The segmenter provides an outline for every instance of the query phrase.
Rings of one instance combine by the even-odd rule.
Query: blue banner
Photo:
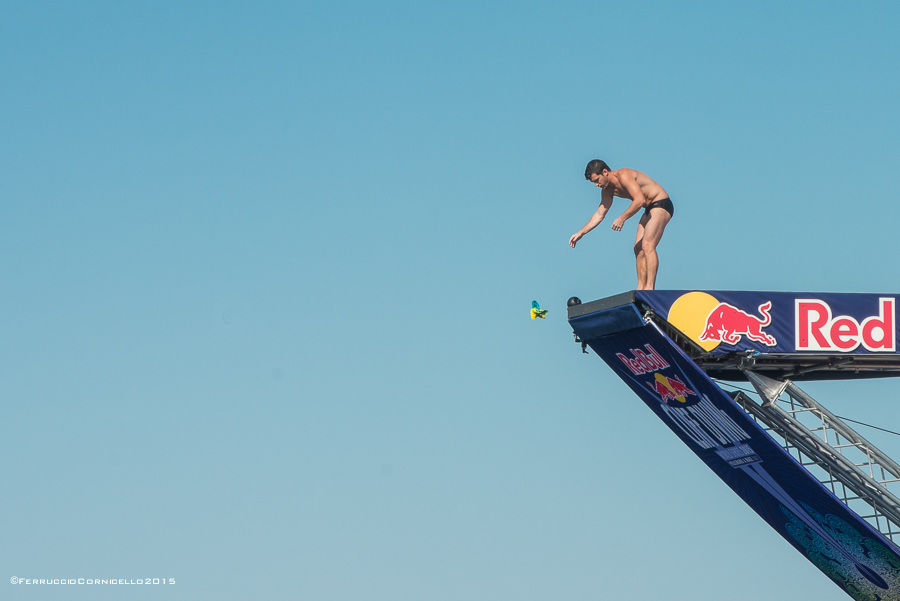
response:
[[[653,323],[588,339],[587,343],[677,436],[776,531],[853,598],[871,600],[900,599],[900,556],[896,547],[840,501],[789,454],[695,364]],[[791,333],[778,327],[771,329],[778,310],[798,301],[791,294],[730,297],[723,293],[715,299],[739,307],[772,305],[764,311],[774,320],[763,326],[731,331],[752,343],[767,346],[774,337],[773,347],[788,343],[778,338]],[[867,312],[883,323],[893,309],[874,297],[873,307],[841,304],[833,298],[824,299],[834,316],[849,315],[862,327]],[[682,293],[639,293],[644,301],[650,298],[670,308]],[[837,325],[838,332],[828,334],[845,340],[843,326]],[[726,327],[717,334],[732,341]],[[573,329],[580,336],[578,320],[572,320]],[[871,325],[869,334],[879,339]]]
[[[753,351],[761,353],[791,353],[840,355],[849,354],[897,354],[898,326],[896,316],[897,296],[888,294],[809,293],[727,291],[637,291],[634,296],[710,354],[715,355],[738,351]]]

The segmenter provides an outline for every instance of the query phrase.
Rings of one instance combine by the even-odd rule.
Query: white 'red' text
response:
[[[850,316],[844,315],[833,316],[831,307],[824,301],[817,299],[795,299],[795,312],[796,350],[801,351],[827,351],[850,352],[861,346],[872,352],[896,352],[895,315],[895,298],[880,298],[878,304],[879,311],[878,315],[868,317],[861,322]]]

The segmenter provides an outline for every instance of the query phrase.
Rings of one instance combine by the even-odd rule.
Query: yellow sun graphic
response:
[[[671,307],[667,319],[672,325],[691,339],[707,352],[711,351],[719,345],[721,341],[713,340],[701,341],[699,337],[703,332],[706,325],[706,319],[713,310],[719,303],[717,299],[708,293],[695,291],[683,295],[676,300]]]

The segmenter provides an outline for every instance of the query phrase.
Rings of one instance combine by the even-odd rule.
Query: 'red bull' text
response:
[[[633,359],[628,357],[622,353],[617,353],[617,357],[628,367],[633,374],[639,375],[660,370],[669,367],[669,363],[650,345],[648,344],[644,346],[645,350],[635,349],[629,349],[629,352],[633,355]]]

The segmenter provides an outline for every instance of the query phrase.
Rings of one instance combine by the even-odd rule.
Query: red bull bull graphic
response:
[[[861,345],[870,352],[896,352],[895,311],[895,298],[878,298],[879,315],[866,317],[861,323],[851,316],[847,315],[833,316],[832,308],[827,302],[817,299],[796,299],[795,306],[796,348],[800,351],[836,351],[844,353],[853,351]]]
[[[684,406],[688,404],[688,396],[697,397],[696,393],[685,385],[677,375],[673,375],[671,378],[658,373],[654,374],[654,381],[647,384],[654,392],[659,395],[662,402],[670,405],[679,406]]]
[[[733,346],[740,342],[742,336],[770,347],[776,346],[777,342],[774,337],[763,332],[762,329],[770,325],[772,321],[770,311],[772,304],[770,300],[758,306],[757,310],[763,317],[759,318],[723,301],[713,309],[707,317],[705,328],[699,339],[703,341],[719,341]]]

